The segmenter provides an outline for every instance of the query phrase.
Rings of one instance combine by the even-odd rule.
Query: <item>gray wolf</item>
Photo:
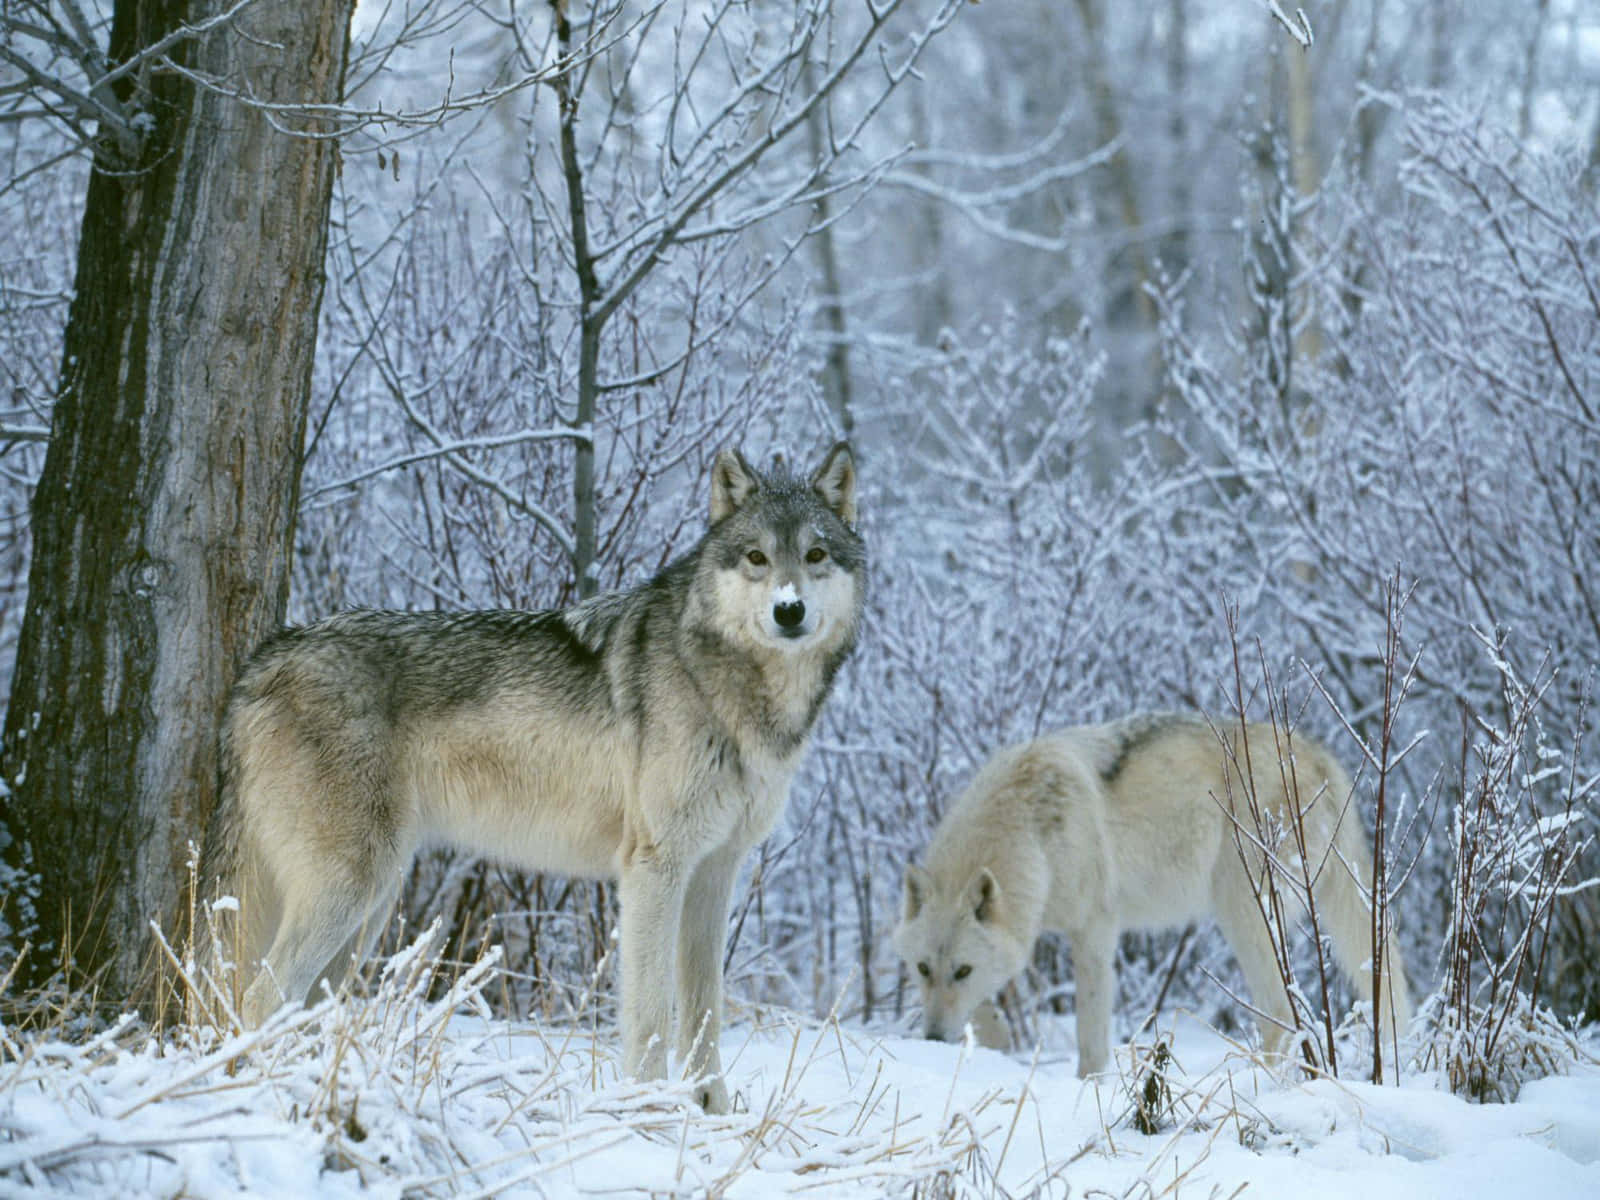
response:
[[[855,461],[840,442],[809,478],[755,471],[736,450],[722,450],[712,467],[709,528],[693,549],[641,586],[556,611],[404,612],[352,611],[274,635],[249,662],[231,695],[221,734],[221,788],[201,877],[237,900],[240,971],[255,973],[243,994],[241,1020],[255,1027],[285,1000],[301,1002],[323,977],[340,975],[381,925],[419,847],[444,843],[532,870],[619,880],[623,1067],[641,1078],[664,1076],[675,1001],[680,1059],[705,1108],[727,1110],[718,1049],[722,1004],[722,957],[732,890],[742,859],[779,819],[793,774],[836,673],[856,642],[867,564],[856,521]]]
[[[1280,771],[1274,731],[1264,724],[1216,730],[1194,715],[1144,714],[1101,725],[1070,728],[1000,751],[981,768],[938,825],[921,865],[907,867],[895,947],[922,987],[925,1034],[939,1040],[957,1038],[976,1007],[1022,969],[1041,930],[1066,933],[1074,961],[1079,1075],[1088,1076],[1108,1066],[1115,949],[1122,930],[1171,928],[1200,918],[1215,918],[1240,963],[1253,1002],[1268,1020],[1263,1039],[1269,1051],[1283,1051],[1290,1015],[1270,936],[1256,898],[1267,863],[1249,807],[1242,769],[1250,761],[1256,804],[1269,821],[1285,819],[1293,793],[1304,815],[1308,862],[1321,867],[1312,890],[1321,928],[1363,998],[1371,1000],[1370,852],[1356,812],[1347,811],[1351,781],[1328,750],[1306,737],[1292,738],[1292,772]],[[1410,1015],[1407,985],[1391,933],[1385,958],[1386,1011],[1403,1031]]]

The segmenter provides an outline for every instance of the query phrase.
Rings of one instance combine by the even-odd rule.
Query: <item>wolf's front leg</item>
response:
[[[1085,1078],[1106,1069],[1110,1059],[1110,1021],[1116,984],[1115,971],[1116,928],[1109,922],[1092,924],[1069,935],[1076,987],[1076,1026],[1079,1058],[1078,1077]]]
[[[679,921],[688,877],[679,860],[655,846],[635,846],[627,855],[619,879],[622,968],[622,1021],[625,1071],[640,1079],[665,1078]]]
[[[728,1112],[729,1099],[721,1068],[719,1046],[723,1000],[723,959],[732,890],[744,851],[726,845],[712,852],[696,866],[687,889],[679,933],[678,980],[679,1012],[679,1053],[686,1078],[703,1080],[696,1097],[708,1113]]]

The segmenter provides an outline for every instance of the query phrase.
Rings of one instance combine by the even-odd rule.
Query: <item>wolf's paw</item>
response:
[[[719,1076],[704,1081],[695,1091],[695,1099],[706,1113],[716,1115],[725,1114],[730,1111],[730,1099],[725,1083]]]
[[[652,1037],[642,1050],[629,1048],[625,1052],[625,1061],[632,1064],[628,1072],[632,1077],[641,1082],[666,1079],[668,1072],[667,1056],[659,1037]]]

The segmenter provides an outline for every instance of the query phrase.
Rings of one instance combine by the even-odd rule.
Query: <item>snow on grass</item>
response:
[[[1406,1197],[1600,1196],[1600,1069],[1587,1060],[1567,1075],[1529,1082],[1514,1105],[1471,1105],[1441,1089],[1438,1076],[1414,1076],[1399,1088],[1327,1079],[1288,1083],[1202,1025],[1178,1022],[1155,1134],[1136,1132],[1129,1083],[1117,1076],[1085,1085],[1062,1053],[1012,1055],[881,1034],[784,1012],[743,1013],[722,1043],[737,1111],[721,1118],[701,1114],[683,1083],[638,1084],[618,1076],[615,1031],[589,1024],[509,1023],[489,1017],[481,995],[495,975],[488,959],[463,974],[442,998],[429,1000],[430,965],[416,948],[392,961],[370,998],[332,998],[310,1011],[287,1010],[254,1034],[154,1039],[127,1025],[81,1042],[0,1032],[0,1196],[43,1193],[82,1196],[818,1196],[1187,1196]],[[1123,1049],[1118,1062],[1133,1076],[1133,1052]]]

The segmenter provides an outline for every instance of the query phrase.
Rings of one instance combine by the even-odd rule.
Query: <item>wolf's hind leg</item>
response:
[[[1260,1013],[1264,1048],[1272,1055],[1284,1052],[1295,1024],[1273,940],[1248,872],[1231,843],[1221,849],[1218,864],[1213,873],[1213,896],[1216,920],[1239,964],[1249,990],[1250,1001]]]
[[[318,976],[336,984],[359,969],[371,956],[387,924],[397,902],[403,881],[397,872],[392,882],[388,885],[340,949],[335,952]]]
[[[1337,853],[1330,855],[1314,887],[1319,916],[1332,943],[1338,962],[1362,998],[1370,1003],[1373,998],[1373,927],[1371,854],[1354,813],[1347,815],[1336,834]],[[1381,983],[1382,1028],[1404,1034],[1411,1020],[1410,989],[1399,950],[1391,907],[1385,937]]]
[[[285,1002],[303,1003],[340,946],[360,934],[364,916],[374,907],[372,892],[349,880],[320,880],[310,889],[287,896],[282,917],[262,966],[244,997],[241,1018],[246,1028],[257,1028]]]
[[[729,1101],[720,1060],[719,1047],[723,1002],[723,962],[732,889],[744,854],[741,849],[724,845],[703,859],[694,870],[685,897],[679,933],[678,976],[679,1055],[686,1079],[705,1079],[696,1097],[705,1110],[714,1113],[727,1112]]]

